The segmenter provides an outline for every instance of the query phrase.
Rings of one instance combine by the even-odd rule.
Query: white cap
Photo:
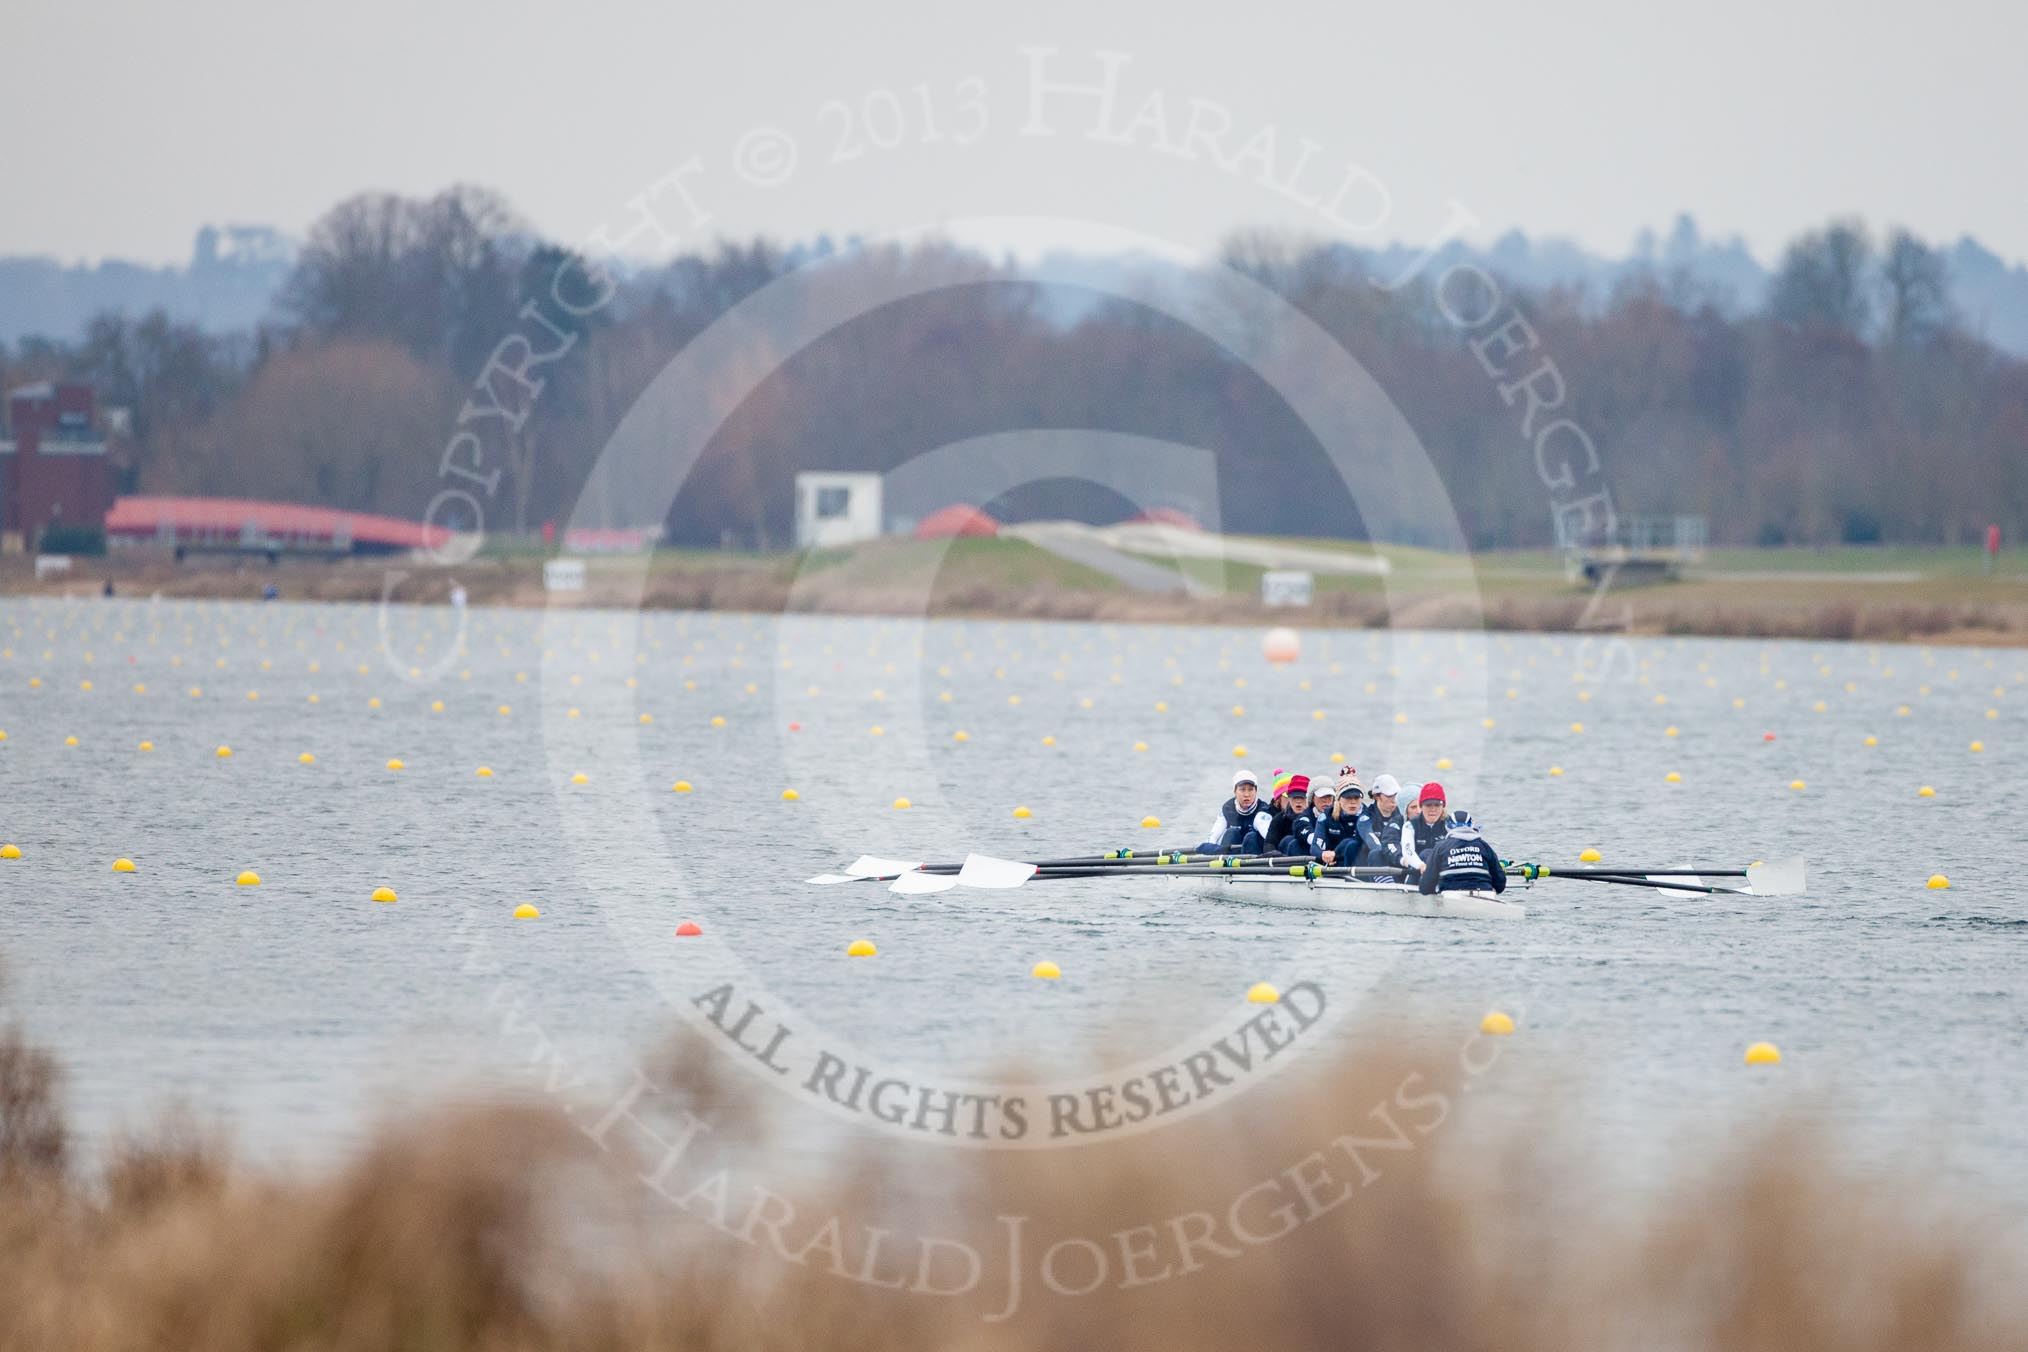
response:
[[[1372,794],[1376,795],[1399,796],[1401,787],[1397,779],[1390,774],[1382,774],[1374,782],[1371,789]]]
[[[1317,776],[1310,780],[1310,792],[1313,799],[1319,795],[1337,797],[1337,790],[1334,779],[1323,776]]]
[[[1258,781],[1249,771],[1242,769],[1235,773],[1232,787],[1236,790],[1239,785],[1243,783],[1253,784],[1256,788],[1260,787]]]

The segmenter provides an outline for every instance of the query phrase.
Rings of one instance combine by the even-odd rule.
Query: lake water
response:
[[[519,1082],[529,1057],[609,1080],[723,980],[764,1007],[746,1042],[769,1028],[924,1082],[977,1082],[1018,1063],[1044,1079],[1163,1059],[1237,1024],[1254,981],[1316,982],[1338,1015],[1319,1038],[1457,1045],[1497,1006],[1520,1016],[1511,1048],[1586,1083],[1607,1138],[1636,1146],[1731,1125],[1776,1100],[1820,1102],[1885,1167],[1909,1142],[1942,1140],[1966,1178],[2017,1195],[2028,1143],[2028,899],[2021,705],[2028,652],[1821,643],[1315,631],[1293,665],[1266,664],[1259,631],[726,615],[471,611],[432,610],[154,602],[0,602],[0,832],[24,857],[0,863],[0,945],[11,1006],[64,1061],[76,1121],[91,1140],[179,1098],[224,1114],[260,1153],[323,1158],[355,1141],[382,1105],[462,1084]],[[1440,778],[1505,856],[1569,865],[1589,846],[1616,866],[1727,865],[1806,854],[1811,885],[1800,899],[1687,898],[1575,881],[1537,883],[1524,922],[1486,925],[1239,906],[1180,881],[1060,883],[909,899],[871,883],[814,889],[801,881],[867,852],[909,859],[1060,856],[1198,840],[1238,765],[1330,773],[1335,752],[1372,777]],[[1742,1049],[1763,1037],[1781,1045],[1781,1068],[1747,1071]],[[843,955],[857,937],[880,946],[874,960]],[[1062,966],[1061,982],[1030,979],[1043,958]]]

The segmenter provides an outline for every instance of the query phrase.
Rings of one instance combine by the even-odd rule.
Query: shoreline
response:
[[[447,604],[453,585],[462,585],[474,606],[600,608],[1030,620],[1244,627],[1450,629],[1602,635],[1742,637],[2028,647],[2028,586],[2001,584],[2020,596],[1994,598],[1990,581],[1971,600],[1941,600],[1933,578],[1897,586],[1810,572],[1734,579],[1703,578],[1595,593],[1575,590],[1538,576],[1456,567],[1445,576],[1400,581],[1390,589],[1320,589],[1309,607],[1265,608],[1250,589],[1211,595],[1139,592],[1080,579],[989,580],[960,569],[875,578],[855,575],[866,571],[793,556],[685,556],[670,560],[590,560],[583,591],[551,594],[542,585],[543,556],[480,557],[454,568],[397,557],[327,561],[174,561],[114,556],[76,559],[70,572],[37,583],[28,557],[0,558],[0,597],[97,597],[108,580],[122,598],[259,601],[270,584],[293,602]]]

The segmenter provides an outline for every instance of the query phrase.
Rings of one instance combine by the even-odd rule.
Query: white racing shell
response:
[[[1450,892],[1424,896],[1411,884],[1391,881],[1233,874],[1205,881],[1204,895],[1227,900],[1300,909],[1461,919],[1518,919],[1527,916],[1527,907],[1490,892]]]

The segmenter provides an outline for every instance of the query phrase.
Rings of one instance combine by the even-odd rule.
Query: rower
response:
[[[1299,823],[1298,833],[1303,847],[1299,853],[1315,857],[1315,835],[1322,823],[1328,820],[1335,804],[1336,792],[1335,785],[1325,777],[1319,776],[1311,780],[1310,808]]]
[[[1497,894],[1504,892],[1507,880],[1505,870],[1495,850],[1483,838],[1467,813],[1461,810],[1453,816],[1447,833],[1433,845],[1426,856],[1418,889],[1424,895],[1454,891],[1491,891]]]
[[[1448,832],[1450,825],[1446,817],[1445,791],[1440,783],[1432,781],[1422,786],[1412,810],[1401,828],[1400,863],[1414,873],[1421,873],[1429,854]]]
[[[1370,800],[1356,818],[1356,830],[1360,840],[1359,864],[1365,867],[1389,867],[1401,864],[1401,840],[1404,818],[1398,804],[1401,787],[1393,775],[1381,774],[1372,785]]]
[[[1364,787],[1348,766],[1339,776],[1331,809],[1320,816],[1311,833],[1311,854],[1327,866],[1348,867],[1356,863],[1360,848],[1357,821],[1363,806]]]
[[[1204,854],[1239,853],[1260,854],[1265,850],[1274,814],[1260,801],[1258,784],[1250,772],[1243,769],[1236,772],[1233,781],[1233,796],[1221,807],[1212,827],[1210,839],[1197,847],[1195,853]]]
[[[1287,781],[1284,792],[1278,799],[1280,806],[1273,819],[1267,840],[1270,854],[1287,855],[1308,855],[1309,781],[1306,775],[1292,774]]]

